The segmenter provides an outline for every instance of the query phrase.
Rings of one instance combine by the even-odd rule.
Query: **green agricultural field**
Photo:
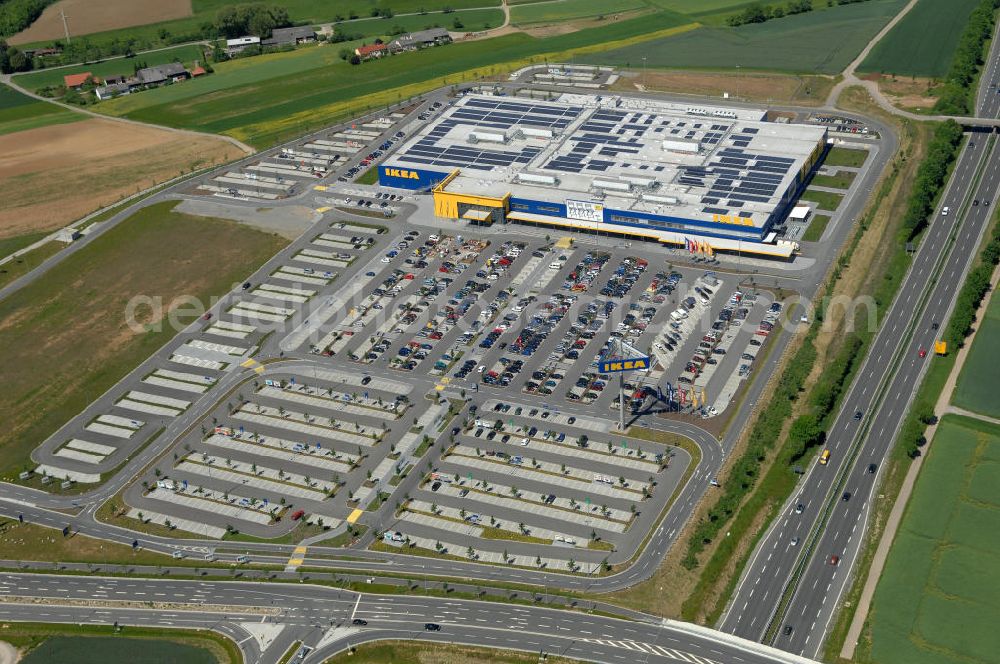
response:
[[[919,0],[917,5],[874,47],[869,55],[861,64],[859,71],[912,76],[942,77],[948,72],[952,55],[969,16],[980,0]]]
[[[196,59],[204,62],[201,46],[189,45],[139,55],[133,58],[117,58],[98,63],[80,66],[60,67],[33,72],[17,76],[16,83],[25,89],[36,90],[44,87],[62,85],[64,76],[71,74],[89,72],[98,78],[115,75],[133,75],[136,69],[145,66],[152,66],[179,61],[190,69]]]
[[[610,16],[617,13],[649,7],[644,0],[556,0],[537,4],[533,4],[516,6],[511,9],[511,22],[516,25],[551,22],[596,16],[601,15]]]
[[[12,133],[54,124],[62,124],[84,119],[83,115],[46,102],[39,101],[25,95],[4,84],[0,84],[0,135]]]
[[[814,215],[801,239],[804,241],[819,241],[821,238],[831,218],[829,215]]]
[[[644,44],[631,46],[581,58],[583,62],[635,67],[641,65],[645,56],[648,67],[731,69],[738,64],[745,69],[833,74],[841,72],[872,38],[904,4],[906,0],[871,0],[868,2],[818,9],[812,12],[776,19],[764,23],[736,27],[708,27]]]
[[[594,49],[634,42],[683,29],[684,17],[665,12],[544,39],[518,33],[483,41],[459,43],[391,57],[355,66],[344,62],[337,54],[344,45],[320,45],[295,51],[243,59],[219,64],[214,75],[101,103],[93,107],[101,112],[161,124],[229,134],[262,146],[329,123],[333,119],[398,101],[445,83],[461,82],[461,74],[489,75],[495,65],[520,66],[530,57],[546,54],[561,58]]]
[[[401,16],[395,16],[391,19],[379,18],[361,19],[354,21],[348,21],[338,25],[337,30],[348,36],[368,39],[380,37],[387,41],[399,34],[436,27],[441,27],[451,30],[474,32],[500,26],[503,22],[503,12],[499,9],[473,9],[469,10],[461,10],[446,14],[439,12]],[[455,20],[461,22],[462,28],[455,28]]]
[[[864,644],[857,661],[884,664],[953,664],[996,661],[996,653],[1000,651],[1000,633],[994,628],[1000,618],[1000,567],[995,563],[1000,553],[1000,495],[995,488],[1000,486],[1000,427],[969,418],[949,415],[942,419],[879,581],[868,620],[871,627],[870,643]]]
[[[825,166],[838,166],[859,168],[863,165],[868,155],[868,151],[860,149],[837,147],[833,147],[828,152],[823,162]]]
[[[1000,355],[1000,298],[994,295],[983,319],[979,324],[979,329],[973,342],[968,359],[961,372],[953,394],[952,402],[962,408],[994,417],[1000,418],[1000,376],[994,363]]]
[[[839,206],[843,198],[842,194],[810,189],[805,190],[800,196],[801,200],[813,202],[817,204],[821,210],[835,211]]]

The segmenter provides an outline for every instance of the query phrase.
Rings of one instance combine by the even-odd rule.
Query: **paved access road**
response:
[[[641,656],[645,662],[681,661],[690,664],[806,664],[808,660],[768,647],[703,628],[652,617],[634,621],[528,605],[501,605],[491,602],[432,597],[362,594],[342,590],[294,584],[109,578],[93,576],[74,577],[13,573],[0,575],[0,594],[8,599],[0,604],[0,620],[85,623],[111,625],[116,621],[127,630],[130,625],[174,627],[208,627],[237,640],[247,662],[277,662],[296,640],[315,649],[303,661],[318,662],[350,646],[377,639],[420,639],[542,652],[596,662],[630,662]],[[425,623],[440,624],[441,631],[425,631]],[[51,600],[43,604],[28,603],[38,598]],[[140,609],[126,602],[147,603]],[[366,621],[366,625],[354,626],[352,620]]]
[[[791,651],[814,655],[819,651],[828,626],[847,583],[864,534],[878,474],[930,358],[919,358],[920,349],[931,349],[938,334],[933,324],[944,324],[993,210],[984,203],[993,200],[1000,185],[1000,154],[985,135],[973,136],[960,156],[952,178],[895,301],[883,317],[883,323],[831,429],[825,445],[832,454],[829,465],[814,467],[759,545],[722,620],[721,629],[749,638],[764,639],[783,594],[794,592],[790,607],[783,611],[774,644]],[[982,168],[982,178],[975,191],[971,191],[978,169]],[[822,529],[815,543],[810,537],[818,523]],[[861,448],[855,457],[851,453],[860,436]],[[950,215],[943,215],[943,207],[950,207]]]

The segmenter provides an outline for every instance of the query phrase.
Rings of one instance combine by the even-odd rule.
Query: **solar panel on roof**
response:
[[[724,215],[728,213],[728,209],[709,207],[703,208],[703,212],[714,214],[720,214]]]

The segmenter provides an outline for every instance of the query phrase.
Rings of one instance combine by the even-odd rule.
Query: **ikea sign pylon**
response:
[[[604,373],[621,372],[641,370],[648,370],[651,365],[651,358],[648,356],[625,359],[617,359],[601,360],[599,363],[599,372]]]

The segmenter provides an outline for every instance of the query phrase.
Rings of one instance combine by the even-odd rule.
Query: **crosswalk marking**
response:
[[[708,658],[677,650],[647,643],[628,640],[622,641],[599,639],[580,639],[581,641],[608,646],[619,649],[641,652],[648,655],[650,654],[675,660],[689,664],[721,664],[720,662]]]

